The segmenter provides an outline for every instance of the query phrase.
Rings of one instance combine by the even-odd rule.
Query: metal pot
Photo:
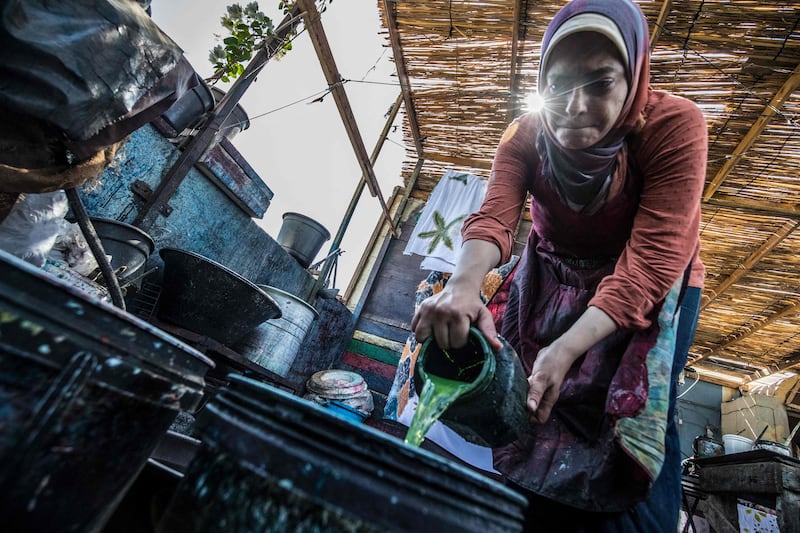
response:
[[[778,454],[792,457],[791,449],[787,446],[781,443],[775,442],[773,441],[760,439],[755,442],[754,449],[759,449],[771,451]]]
[[[695,457],[699,458],[721,456],[725,454],[725,449],[723,443],[720,441],[711,437],[703,435],[699,435],[695,437],[692,445],[692,449]]]
[[[111,255],[111,266],[115,271],[125,266],[125,271],[117,275],[122,279],[130,278],[132,274],[138,271],[145,263],[155,248],[154,240],[146,233],[137,227],[112,219],[96,217],[91,217],[91,221],[106,253]]]

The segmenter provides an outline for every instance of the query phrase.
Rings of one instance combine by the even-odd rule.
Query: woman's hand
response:
[[[595,307],[589,307],[568,331],[551,344],[541,349],[538,353],[528,380],[529,386],[527,405],[532,414],[531,419],[532,423],[542,423],[548,420],[560,393],[560,388],[566,375],[573,363],[594,345],[617,329],[615,322],[603,311]]]
[[[561,385],[570,367],[581,354],[572,352],[557,341],[552,344],[540,350],[535,361],[531,374],[528,379],[529,387],[527,405],[532,414],[530,419],[534,423],[544,423],[549,417],[552,409],[559,397]]]
[[[411,327],[418,341],[423,341],[433,335],[438,345],[444,349],[459,348],[467,344],[469,325],[475,325],[483,334],[494,351],[501,349],[502,345],[497,338],[492,315],[480,299],[480,292],[485,275],[500,261],[500,250],[494,243],[477,240],[469,240],[463,244],[453,274],[441,292],[424,300],[418,309],[411,323]]]
[[[467,342],[469,326],[474,325],[483,333],[493,351],[499,350],[502,346],[497,337],[492,315],[480,298],[479,292],[470,287],[462,287],[458,283],[454,284],[448,283],[441,292],[423,301],[413,319],[411,326],[418,341],[423,341],[433,334],[438,345],[444,350],[463,347]]]

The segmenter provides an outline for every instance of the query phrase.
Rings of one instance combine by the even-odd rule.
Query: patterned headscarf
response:
[[[629,91],[617,122],[602,140],[594,146],[579,150],[562,148],[556,141],[546,122],[542,120],[543,128],[536,142],[543,162],[544,176],[552,182],[560,195],[573,210],[590,214],[597,211],[603,204],[614,172],[625,172],[626,149],[624,139],[637,123],[647,101],[649,90],[649,34],[646,20],[640,8],[630,0],[572,0],[558,12],[546,31],[542,46],[542,58],[539,75],[539,92],[543,95],[545,83],[545,71],[550,55],[551,47],[558,43],[565,35],[582,31],[595,31],[609,38],[620,50],[621,57],[627,60],[626,69],[628,77]],[[594,14],[590,17],[580,17],[568,23],[574,16]]]

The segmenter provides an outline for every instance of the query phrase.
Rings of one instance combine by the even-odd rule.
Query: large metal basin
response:
[[[209,337],[226,346],[231,346],[260,324],[270,319],[281,317],[281,309],[274,299],[255,284],[225,266],[194,252],[173,248],[162,248],[158,253],[164,261],[164,273],[161,293],[156,314],[158,318],[198,334]]]

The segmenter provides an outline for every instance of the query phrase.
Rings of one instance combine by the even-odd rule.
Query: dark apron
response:
[[[622,416],[634,416],[643,409],[648,393],[646,356],[658,336],[659,305],[649,314],[653,325],[642,331],[619,330],[597,344],[577,360],[566,376],[549,420],[543,424],[530,425],[519,440],[494,452],[495,467],[513,482],[540,495],[580,508],[593,511],[621,511],[646,497],[652,478],[616,443],[616,422]],[[531,207],[533,226],[513,283],[501,333],[516,349],[526,370],[530,373],[538,351],[562,335],[585,311],[601,280],[611,274],[629,236],[638,203],[641,180],[631,176],[621,176],[626,182],[598,213],[586,215],[577,214],[561,203],[556,194],[543,179],[536,180],[531,186],[534,202]]]

